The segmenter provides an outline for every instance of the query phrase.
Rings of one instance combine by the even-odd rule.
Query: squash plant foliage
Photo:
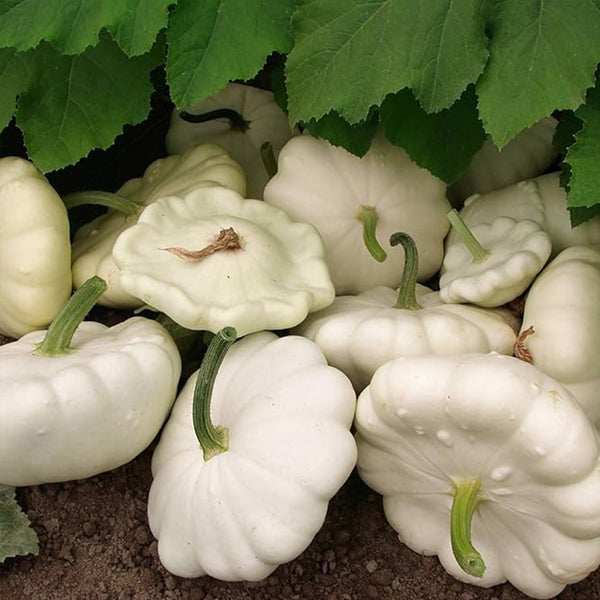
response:
[[[597,183],[600,172],[600,88],[594,76],[600,59],[600,0],[227,0],[0,0],[0,129],[15,117],[31,159],[45,173],[76,162],[93,148],[108,148],[125,125],[141,122],[148,115],[152,70],[164,64],[171,98],[176,106],[182,109],[218,92],[230,80],[250,80],[262,69],[267,58],[275,52],[281,69],[275,70],[274,89],[287,107],[291,121],[357,154],[365,153],[379,121],[390,141],[405,148],[416,162],[449,183],[455,181],[488,134],[501,148],[521,130],[551,113],[562,115],[570,125],[569,135],[562,135],[563,169],[569,176],[569,199],[574,221],[583,220],[598,211],[600,200]]]

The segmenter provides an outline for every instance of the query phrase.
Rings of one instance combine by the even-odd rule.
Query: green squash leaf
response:
[[[115,14],[106,27],[125,54],[129,56],[137,56],[149,52],[153,46],[158,33],[167,26],[169,13],[168,7],[176,4],[177,0],[117,0],[112,0],[111,6],[120,5],[124,10]]]
[[[271,73],[271,88],[273,92],[275,101],[282,110],[287,114],[288,112],[288,106],[287,90],[285,78],[285,60],[280,60]]]
[[[381,117],[386,138],[392,143],[405,149],[416,163],[447,183],[452,184],[468,166],[473,156],[482,146],[486,137],[478,117],[474,87],[470,86],[450,108],[434,114],[427,114],[421,107],[409,89],[387,96],[381,107]]]
[[[595,69],[600,59],[600,3],[596,0],[565,0],[546,2],[542,0],[503,0],[492,14],[488,26],[491,37],[489,62],[477,85],[480,115],[486,129],[498,147],[502,147],[519,132],[557,109],[575,109],[584,101],[586,89],[593,85]]]
[[[570,169],[568,203],[570,208],[581,207],[591,207],[600,202],[600,82],[588,92],[586,104],[578,108],[574,115],[583,122],[583,127],[575,135],[575,143],[568,149],[565,160]],[[577,213],[577,219],[593,214],[588,212]]]
[[[39,546],[37,534],[31,527],[28,517],[22,511],[16,500],[15,488],[6,486],[0,484],[0,564],[8,557],[30,554],[37,554],[39,550]]]
[[[94,46],[98,43],[100,30],[105,27],[111,32],[123,50],[129,55],[142,54],[150,50],[160,29],[167,25],[167,8],[178,0],[0,0],[0,48],[11,47],[22,51],[36,47],[40,41],[47,41],[62,54],[80,54],[89,46]]]
[[[317,120],[313,119],[304,125],[314,137],[323,138],[327,140],[335,146],[341,146],[353,154],[362,157],[369,150],[371,143],[376,131],[379,120],[378,111],[372,111],[366,120],[353,125],[349,123],[338,114],[333,111]]]
[[[163,49],[157,44],[153,51],[140,57],[128,58],[107,35],[103,35],[99,45],[88,49],[82,55],[68,56],[61,55],[44,41],[35,50],[25,53],[24,57],[32,74],[27,89],[23,90],[18,104],[17,124],[22,129],[30,157],[41,171],[47,172],[75,162],[94,148],[108,148],[127,122],[131,124],[142,121],[149,113],[149,98],[152,91],[149,71],[161,61]]]
[[[469,83],[475,82],[483,70],[487,57],[485,32],[480,0],[354,0],[308,0],[301,5],[294,18],[296,43],[288,58],[287,75],[291,122],[305,121],[323,116],[333,109],[352,124],[366,118],[370,107],[381,103],[385,96],[406,87],[412,88],[422,107],[428,112],[436,112],[452,105]]]
[[[600,204],[597,204],[591,207],[569,207],[571,226],[575,227],[587,221],[593,217],[600,215]]]
[[[580,131],[583,126],[582,121],[575,115],[574,111],[566,110],[559,113],[558,118],[558,123],[552,142],[553,146],[560,156],[564,156],[569,148],[575,143],[575,135]]]
[[[0,81],[3,83],[0,86],[0,129],[4,128],[11,120],[16,108],[16,103],[17,95],[27,86],[28,74],[25,61],[22,54],[12,49],[0,49]]]
[[[267,57],[275,50],[284,53],[290,50],[293,40],[291,17],[296,0],[205,0],[201,2],[194,0],[180,0],[170,18],[167,36],[168,45],[167,74],[172,99],[180,110],[191,106],[221,90],[231,80],[252,78],[263,66]]]

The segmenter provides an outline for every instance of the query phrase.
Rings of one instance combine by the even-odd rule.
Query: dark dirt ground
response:
[[[463,584],[447,575],[435,557],[421,557],[401,544],[384,517],[379,496],[368,489],[354,473],[332,501],[325,524],[307,550],[293,562],[281,566],[265,581],[254,583],[225,583],[206,577],[190,580],[171,576],[159,563],[154,539],[149,530],[146,517],[146,499],[151,481],[150,466],[152,446],[130,464],[84,481],[19,488],[18,499],[27,512],[40,539],[40,556],[8,559],[0,568],[0,600],[210,600],[368,600],[522,600],[526,597],[507,584],[490,589],[483,589]],[[600,570],[583,581],[568,588],[558,597],[562,600],[600,600]]]

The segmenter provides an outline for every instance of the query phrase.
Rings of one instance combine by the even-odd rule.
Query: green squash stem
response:
[[[479,493],[480,487],[480,480],[466,480],[454,485],[454,497],[451,510],[450,524],[452,549],[457,562],[464,572],[475,577],[483,577],[486,567],[482,557],[472,544],[471,539],[471,525],[474,512],[481,497]]]
[[[203,453],[205,461],[220,453],[225,452],[228,448],[228,429],[220,426],[215,427],[211,419],[211,396],[218,370],[227,352],[238,336],[234,327],[225,327],[214,336],[207,349],[198,372],[193,399],[193,423],[195,432]]]
[[[136,214],[143,208],[141,205],[115,193],[98,190],[89,190],[87,191],[74,192],[63,197],[62,200],[67,210],[80,206],[87,205],[100,205],[115,210],[128,216]]]
[[[373,257],[373,258],[379,262],[383,262],[387,257],[386,253],[379,243],[376,237],[376,229],[378,218],[375,207],[371,206],[362,206],[356,218],[363,223],[363,238],[366,248]]]
[[[419,310],[422,308],[416,298],[416,288],[418,272],[418,252],[416,244],[410,236],[403,232],[395,232],[390,238],[390,243],[393,247],[399,244],[403,246],[405,254],[404,268],[396,302],[395,308],[411,310]]]
[[[447,213],[447,217],[453,229],[460,237],[463,243],[468,249],[476,263],[482,262],[489,256],[489,252],[482,246],[469,229],[460,216],[456,209],[453,209]]]
[[[277,173],[278,169],[277,161],[274,154],[273,148],[271,143],[267,141],[262,144],[260,148],[260,153],[263,164],[267,173],[270,178],[274,177]]]
[[[35,353],[43,356],[52,357],[66,354],[71,350],[70,346],[74,332],[107,288],[106,282],[98,276],[94,276],[89,279],[72,295],[70,299],[51,323],[42,342],[37,346]]]
[[[235,131],[244,132],[248,130],[250,126],[250,122],[244,119],[240,113],[233,109],[229,108],[221,108],[199,114],[193,114],[186,111],[182,111],[178,114],[182,120],[192,123],[197,124],[219,119],[228,119],[231,130]]]

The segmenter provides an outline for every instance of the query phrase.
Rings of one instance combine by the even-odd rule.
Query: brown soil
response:
[[[171,576],[159,563],[154,540],[147,525],[146,499],[151,481],[150,448],[134,461],[114,471],[84,481],[20,488],[18,497],[40,538],[40,556],[9,559],[0,568],[0,599],[5,600],[269,600],[363,600],[367,599],[426,600],[522,600],[526,597],[507,584],[490,589],[483,589],[463,584],[448,576],[434,557],[420,557],[401,544],[383,516],[380,497],[367,488],[354,473],[331,503],[325,525],[306,551],[294,561],[280,567],[266,580],[256,583],[224,583],[208,577],[188,580]],[[580,583],[569,587],[560,595],[561,600],[600,600],[600,571]]]

